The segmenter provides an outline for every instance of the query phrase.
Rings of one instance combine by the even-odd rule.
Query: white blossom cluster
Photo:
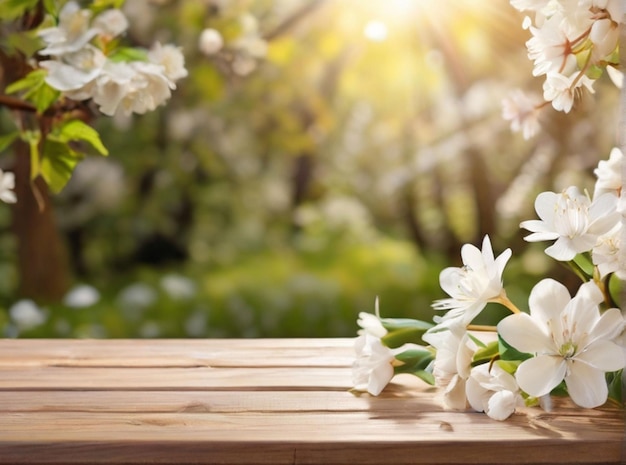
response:
[[[614,56],[619,42],[620,26],[624,21],[624,5],[622,0],[511,0],[512,6],[519,10],[534,15],[526,18],[523,23],[531,32],[532,36],[526,43],[529,57],[534,63],[533,76],[545,76],[543,88],[543,97],[558,111],[570,112],[576,96],[583,88],[593,92],[593,82],[604,68],[613,68],[618,62]]]
[[[90,10],[82,9],[75,1],[69,1],[60,12],[58,25],[40,30],[39,35],[46,47],[39,51],[39,55],[48,58],[40,62],[40,66],[48,70],[46,84],[60,91],[67,97],[74,100],[92,99],[104,114],[111,116],[121,112],[126,115],[133,113],[142,114],[153,110],[170,98],[172,90],[176,88],[176,81],[188,75],[180,48],[173,45],[161,45],[157,41],[147,53],[144,60],[130,60],[109,55],[112,42],[127,30],[128,22],[122,11],[117,9],[108,9],[93,18]]]
[[[534,62],[533,76],[544,76],[543,91],[543,103],[540,97],[515,89],[503,102],[503,119],[511,121],[511,130],[516,132],[521,130],[525,139],[533,137],[540,129],[539,116],[544,105],[550,103],[555,110],[567,113],[571,110],[576,100],[585,90],[594,94],[593,84],[605,71],[616,86],[621,87],[624,75],[619,69],[619,53],[618,49],[620,28],[624,21],[626,13],[623,0],[509,0],[513,7],[530,15],[525,17],[523,25],[533,35],[526,43],[529,58]]]
[[[573,297],[564,285],[552,279],[543,279],[531,290],[527,313],[521,311],[507,298],[502,279],[504,268],[511,255],[510,249],[495,258],[489,238],[485,237],[481,249],[469,244],[464,245],[461,251],[463,266],[446,268],[440,273],[440,286],[451,297],[434,302],[433,307],[447,313],[434,319],[436,324],[421,336],[436,352],[429,369],[436,385],[442,388],[445,407],[461,410],[470,407],[497,420],[507,419],[519,406],[540,404],[548,409],[550,392],[562,385],[574,403],[587,409],[604,405],[609,395],[606,374],[626,367],[626,348],[624,344],[626,320],[611,298],[608,283],[611,278],[626,280],[625,252],[623,248],[624,192],[622,173],[626,166],[622,152],[615,148],[607,161],[601,161],[595,171],[597,178],[593,200],[573,186],[560,193],[546,192],[539,195],[535,204],[540,220],[524,221],[521,226],[531,231],[528,241],[555,240],[545,253],[557,260],[570,262],[582,253],[590,256],[594,271],[584,277],[584,282]],[[354,380],[357,388],[378,395],[395,374],[394,367],[402,366],[396,352],[383,344],[388,332],[379,316],[377,303],[376,315],[361,314],[358,322],[364,334],[357,341],[357,360],[354,365]],[[480,364],[475,357],[488,347],[470,333],[472,322],[490,302],[503,305],[513,313],[499,322],[492,333],[521,354],[515,358],[500,358],[501,344]]]

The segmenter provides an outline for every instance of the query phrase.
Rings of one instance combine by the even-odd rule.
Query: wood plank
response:
[[[407,375],[398,376],[380,397],[350,394],[353,339],[327,340],[167,340],[161,341],[95,340],[0,340],[0,464],[176,463],[273,464],[302,463],[337,464],[480,463],[623,463],[625,433],[624,411],[609,409],[584,410],[574,407],[570,401],[556,400],[553,413],[527,408],[505,422],[492,421],[485,414],[443,411],[437,392],[418,379]]]
[[[351,371],[344,368],[318,367],[299,369],[290,367],[232,368],[199,367],[187,368],[114,368],[26,366],[0,370],[0,390],[140,390],[144,391],[157,390],[212,390],[247,389],[251,390],[269,388],[284,390],[313,389],[346,390],[351,387]]]
[[[545,419],[516,415],[505,426],[480,414],[409,412],[401,417],[380,415],[375,412],[345,412],[340,414],[311,414],[303,413],[277,414],[142,414],[40,413],[3,415],[0,425],[0,463],[25,463],[42,454],[40,458],[66,463],[78,463],[99,458],[91,449],[77,454],[83,444],[90,444],[110,459],[110,453],[115,454],[118,462],[133,463],[155,459],[153,448],[158,445],[160,463],[186,463],[201,460],[205,463],[241,463],[245,451],[274,448],[274,453],[266,458],[250,456],[252,463],[293,463],[293,452],[305,462],[317,461],[313,451],[325,450],[326,463],[348,463],[349,459],[373,463],[404,463],[458,463],[461,456],[465,463],[502,463],[507,453],[524,451],[524,463],[544,463],[549,456],[551,463],[594,463],[601,452],[601,463],[619,463],[623,438],[623,419],[618,415],[595,424],[586,420],[585,416]]]
[[[152,340],[58,340],[42,339],[18,340],[0,339],[0,369],[18,366],[70,366],[151,367],[237,366],[242,367],[269,366],[311,366],[328,367],[350,366],[354,358],[354,339],[318,339],[259,339],[237,340],[223,339],[201,340],[180,340],[174,339]]]

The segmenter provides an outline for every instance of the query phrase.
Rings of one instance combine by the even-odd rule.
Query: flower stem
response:
[[[507,293],[503,290],[499,296],[495,299],[493,301],[500,304],[504,306],[508,309],[513,313],[516,314],[521,313],[521,310],[510,300],[506,294]]]
[[[497,332],[497,330],[496,326],[486,325],[473,325],[471,324],[467,326],[467,330],[472,331],[478,331],[493,332]]]

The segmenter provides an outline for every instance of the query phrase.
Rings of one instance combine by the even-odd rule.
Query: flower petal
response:
[[[466,390],[466,380],[455,374],[447,387],[444,394],[444,403],[448,408],[456,410],[464,410],[467,406],[467,402],[465,390]]]
[[[590,342],[600,339],[613,339],[623,332],[626,321],[622,315],[620,310],[616,308],[611,308],[602,314],[600,318],[591,329],[589,334]]]
[[[569,394],[573,401],[579,406],[587,408],[593,408],[601,405],[606,402],[608,394],[608,389],[605,377],[603,372],[585,363],[576,363],[573,359],[569,364],[569,373],[565,380]]]
[[[545,253],[551,257],[558,261],[570,261],[576,256],[577,252],[573,247],[570,239],[563,237],[559,237],[555,243],[551,246],[545,249]]]
[[[554,216],[555,206],[558,202],[559,196],[561,195],[553,192],[542,192],[537,196],[534,204],[535,210],[540,218],[548,223],[552,223],[552,219]]]
[[[615,371],[624,367],[625,363],[623,350],[616,344],[610,341],[604,340],[598,340],[585,349],[583,352],[577,355],[574,360],[584,362],[595,368],[605,372]]]
[[[492,395],[488,402],[488,407],[486,410],[487,415],[491,418],[500,421],[506,420],[510,415],[514,413],[516,405],[516,394],[507,390],[502,390]]]
[[[394,370],[390,362],[385,364],[379,365],[370,375],[367,391],[372,395],[377,396],[379,395],[392,378],[394,374]]]
[[[519,351],[527,353],[549,352],[555,350],[551,340],[547,332],[539,322],[526,313],[521,313],[509,316],[500,321],[497,327],[498,334],[509,344]]]
[[[532,396],[539,397],[549,393],[553,389],[563,380],[567,369],[567,365],[563,358],[559,356],[541,355],[537,357],[529,359],[521,363],[516,373],[516,379],[521,389]]]
[[[545,324],[550,320],[557,318],[561,311],[564,309],[571,299],[569,292],[565,286],[557,281],[549,278],[541,281],[532,288],[529,299],[530,314]]]
[[[488,405],[488,401],[491,394],[488,390],[481,386],[473,375],[466,381],[466,393],[467,399],[472,409],[478,412],[484,412]]]

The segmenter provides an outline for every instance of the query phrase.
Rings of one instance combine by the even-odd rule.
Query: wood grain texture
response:
[[[626,464],[624,411],[608,408],[581,410],[564,399],[555,400],[555,410],[549,413],[538,409],[525,409],[504,422],[496,422],[479,413],[443,411],[437,390],[408,375],[398,376],[379,397],[351,393],[352,339],[271,340],[0,340],[0,464],[134,464],[147,463],[170,464],[453,464],[470,463],[496,464],[519,463],[548,464]]]

